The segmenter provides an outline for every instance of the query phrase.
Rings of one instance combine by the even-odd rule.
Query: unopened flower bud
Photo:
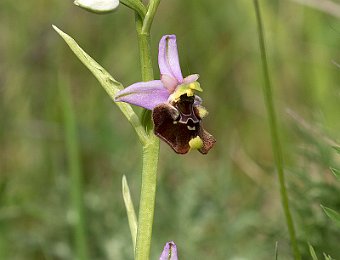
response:
[[[87,10],[92,12],[99,13],[105,13],[110,12],[114,10],[118,7],[119,4],[119,0],[75,0],[74,3],[74,4]]]
[[[167,242],[161,255],[159,259],[160,260],[178,260],[177,252],[177,248],[175,243],[172,241],[168,242]]]

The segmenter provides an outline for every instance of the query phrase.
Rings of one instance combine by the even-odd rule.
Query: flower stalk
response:
[[[142,183],[140,195],[140,199],[137,232],[137,238],[135,250],[135,260],[148,260],[150,256],[152,229],[154,214],[156,192],[157,180],[157,172],[159,153],[159,139],[150,131],[148,141],[147,143],[143,145],[142,174]],[[152,61],[150,39],[150,30],[154,15],[159,4],[160,0],[151,0],[147,11],[145,19],[136,14],[136,27],[140,58],[141,71],[142,81],[154,80]]]
[[[141,70],[142,80],[145,81],[154,80],[153,69],[151,55],[150,34],[148,33],[137,32],[140,60]]]
[[[142,31],[143,34],[150,34],[150,31],[153,20],[157,10],[158,6],[160,2],[160,0],[150,0],[149,6],[144,20],[143,22]]]
[[[142,183],[140,197],[139,214],[138,219],[137,238],[135,252],[135,260],[148,260],[149,258],[151,245],[152,229],[154,215],[155,199],[156,193],[157,175],[157,171],[159,152],[159,140],[152,132],[149,143],[143,147],[143,160],[142,179]]]
[[[121,3],[126,6],[130,8],[136,12],[141,18],[144,18],[146,14],[146,9],[142,2],[138,0],[120,0]]]
[[[270,128],[272,144],[272,148],[273,152],[278,175],[280,190],[281,201],[290,237],[291,244],[295,260],[302,259],[299,251],[295,233],[294,223],[291,215],[288,196],[286,188],[285,181],[282,150],[279,135],[274,104],[272,94],[272,90],[269,73],[267,60],[266,51],[264,40],[264,35],[261,14],[259,5],[258,0],[253,0],[256,16],[258,31],[259,42],[261,54],[262,66],[264,78],[263,90],[266,108],[268,115],[269,124]]]

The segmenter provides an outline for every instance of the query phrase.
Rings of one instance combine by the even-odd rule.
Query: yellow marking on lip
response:
[[[202,119],[208,115],[209,113],[204,107],[200,106],[196,106],[196,107],[198,110],[199,117]]]
[[[198,136],[197,136],[193,138],[189,141],[189,145],[191,149],[201,149],[203,147],[203,143],[202,139]]]

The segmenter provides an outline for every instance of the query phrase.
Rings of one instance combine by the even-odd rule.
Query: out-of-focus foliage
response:
[[[88,246],[91,259],[131,259],[133,255],[129,229],[121,191],[121,180],[123,173],[127,176],[135,205],[138,205],[141,160],[139,144],[134,132],[96,80],[77,59],[51,27],[53,23],[75,38],[82,47],[118,80],[126,86],[140,80],[137,44],[132,12],[121,5],[115,13],[105,15],[94,15],[74,6],[71,1],[54,0],[46,1],[38,0],[22,1],[0,0],[0,251],[0,259],[73,259],[74,249],[72,240],[73,214],[70,208],[69,192],[72,185],[67,166],[62,108],[58,86],[68,81],[71,87],[78,129],[84,184]],[[154,64],[157,65],[157,44],[162,35],[175,33],[177,37],[183,74],[199,73],[204,102],[210,113],[203,123],[218,141],[215,148],[206,157],[194,152],[184,156],[175,155],[166,145],[161,144],[161,151],[152,254],[153,259],[157,259],[166,241],[175,240],[181,259],[273,259],[277,240],[279,259],[291,259],[288,236],[281,207],[261,89],[262,77],[255,19],[252,1],[244,0],[231,1],[163,0],[153,24],[152,41]],[[332,148],[339,139],[340,68],[333,63],[340,63],[340,20],[320,12],[289,1],[268,0],[261,2],[264,18],[269,63],[280,125],[286,166],[286,176],[298,238],[304,258],[310,258],[308,242],[312,245],[321,260],[323,251],[335,258],[340,258],[339,239],[340,229],[324,214],[320,203],[340,212],[339,183],[330,171],[330,166],[339,170],[339,157]],[[155,76],[159,73],[155,65]]]

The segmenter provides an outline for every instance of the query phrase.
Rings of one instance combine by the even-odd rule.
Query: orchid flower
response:
[[[160,260],[178,260],[177,252],[177,248],[175,243],[172,241],[168,242],[167,242],[159,259]]]
[[[152,111],[152,118],[154,125],[154,133],[171,147],[176,153],[183,154],[187,153],[191,149],[198,149],[202,154],[206,154],[213,146],[216,141],[213,136],[203,129],[201,121],[208,113],[206,109],[201,106],[202,100],[199,96],[196,96],[194,91],[202,91],[198,81],[199,74],[193,74],[183,78],[179,62],[176,39],[176,35],[165,35],[160,39],[158,60],[161,76],[161,80],[154,80],[146,82],[137,82],[118,92],[115,97],[115,101],[125,102],[145,108]]]

